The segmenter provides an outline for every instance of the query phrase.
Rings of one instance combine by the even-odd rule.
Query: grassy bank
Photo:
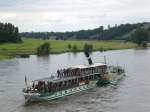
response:
[[[9,59],[13,58],[15,56],[4,55],[0,55],[0,60]]]
[[[88,43],[93,45],[93,50],[98,51],[102,49],[105,50],[110,50],[123,49],[136,48],[137,46],[138,45],[129,42],[117,41],[87,41],[81,40],[83,41],[71,40],[65,40],[67,41],[61,40],[47,40],[29,39],[24,39],[24,41],[23,43],[11,44],[13,43],[0,44],[0,59],[8,58],[13,57],[17,56],[15,55],[28,54],[34,54],[36,53],[36,49],[37,47],[45,42],[49,42],[51,45],[51,53],[58,53],[69,52],[73,51],[68,49],[68,44],[71,44],[71,46],[76,45],[78,50],[78,51],[82,51],[85,43]]]

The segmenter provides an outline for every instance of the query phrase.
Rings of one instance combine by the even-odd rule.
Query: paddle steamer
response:
[[[112,83],[110,84],[115,84],[115,81],[119,80],[124,75],[124,71],[122,68],[118,67],[108,67],[106,63],[93,63],[88,53],[85,53],[88,59],[89,65],[80,65],[74,66],[64,69],[57,70],[57,72],[55,75],[45,78],[32,81],[32,85],[29,86],[27,83],[27,79],[25,77],[26,86],[27,87],[23,89],[23,94],[25,98],[26,102],[46,100],[51,100],[63,97],[74,94],[75,93],[87,90],[95,87],[96,85],[107,84]]]

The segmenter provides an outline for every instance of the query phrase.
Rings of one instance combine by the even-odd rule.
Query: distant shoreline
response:
[[[24,42],[22,43],[12,43],[0,44],[0,60],[9,59],[17,57],[28,57],[28,55],[36,54],[36,48],[40,45],[45,42],[49,42],[51,46],[51,50],[50,54],[58,54],[68,52],[73,52],[73,50],[68,48],[69,43],[71,46],[76,45],[77,47],[76,53],[77,52],[81,52],[85,51],[83,49],[84,44],[87,43],[93,45],[93,51],[102,51],[115,50],[126,49],[137,48],[138,46],[139,45],[130,42],[120,41],[113,41],[115,40],[109,41],[111,40],[106,41],[102,41],[94,40],[90,41],[84,40],[49,40],[31,39],[23,39]]]

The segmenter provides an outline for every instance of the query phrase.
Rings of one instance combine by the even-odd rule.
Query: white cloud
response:
[[[68,31],[93,28],[97,27],[101,25],[107,26],[109,24],[113,25],[116,24],[127,23],[127,22],[131,23],[147,21],[150,21],[150,1],[148,0],[6,0],[4,1],[0,0],[0,21],[5,22],[11,22],[16,25],[19,26],[20,31]]]

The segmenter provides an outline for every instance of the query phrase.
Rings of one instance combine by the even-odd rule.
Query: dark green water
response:
[[[44,57],[30,56],[30,58],[23,59],[19,58],[3,61],[0,62],[0,112],[149,112],[150,110],[150,49],[145,50],[122,50],[103,52],[105,53],[96,52],[92,54],[92,58],[94,62],[99,62],[103,61],[103,56],[106,55],[108,63],[125,67],[127,76],[120,83],[117,87],[113,87],[109,86],[107,87],[95,88],[91,90],[86,92],[80,93],[58,100],[50,102],[46,102],[34,103],[28,106],[24,106],[24,99],[21,91],[24,86],[24,76],[27,75],[28,79],[31,80],[49,76],[49,74],[55,72],[59,68],[63,68],[78,64],[86,64],[87,62],[86,58],[85,58],[83,53],[78,53],[75,55],[71,53],[67,53],[56,55],[51,55],[48,57]]]

